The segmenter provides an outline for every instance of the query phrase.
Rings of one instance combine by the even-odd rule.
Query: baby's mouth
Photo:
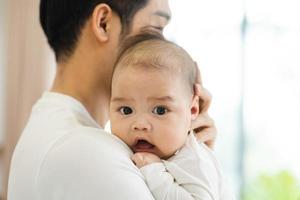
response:
[[[136,152],[151,152],[149,153],[153,152],[153,150],[155,146],[147,141],[142,139],[138,140],[137,140],[135,144],[133,146],[133,151]]]

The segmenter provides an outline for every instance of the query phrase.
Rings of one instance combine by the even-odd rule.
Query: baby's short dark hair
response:
[[[124,43],[122,47],[115,65],[116,70],[122,70],[122,68],[133,67],[143,67],[148,70],[166,70],[172,74],[180,75],[190,90],[193,95],[194,91],[194,84],[196,83],[197,75],[197,67],[195,63],[191,57],[183,48],[176,44],[172,42],[165,39],[162,35],[150,32],[145,32],[127,39]]]

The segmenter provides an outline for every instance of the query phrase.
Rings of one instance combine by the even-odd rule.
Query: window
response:
[[[237,0],[230,0],[226,1],[218,0],[207,1],[201,0],[197,1],[187,0],[185,1],[170,1],[173,14],[172,22],[166,30],[167,37],[184,47],[198,63],[200,68],[205,85],[213,95],[213,101],[210,112],[216,122],[219,132],[216,148],[216,152],[227,176],[237,195],[246,199],[266,200],[266,191],[263,195],[253,192],[248,196],[249,191],[255,187],[256,181],[265,176],[271,177],[283,171],[288,173],[294,179],[299,181],[300,171],[300,161],[297,157],[300,152],[300,148],[296,147],[300,137],[300,24],[299,0],[279,0],[275,1],[267,0],[253,0],[249,1]],[[260,185],[256,187],[264,187]]]

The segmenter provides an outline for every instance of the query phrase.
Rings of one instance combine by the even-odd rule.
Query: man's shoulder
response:
[[[47,154],[52,154],[56,152],[60,152],[60,151],[69,155],[75,154],[79,156],[84,152],[96,152],[100,154],[105,153],[109,151],[114,151],[110,153],[124,153],[128,154],[130,151],[126,144],[114,135],[102,129],[86,126],[79,126],[70,130],[57,140],[49,149]]]
[[[128,167],[131,163],[130,156],[132,154],[129,148],[120,140],[115,136],[103,130],[90,127],[78,127],[70,131],[54,143],[44,156],[43,160],[40,166],[40,177],[58,175],[66,176],[65,172],[68,171],[67,177],[71,174],[73,176],[78,173],[85,174],[85,176],[92,175],[92,174],[102,176],[105,171],[112,174],[112,170],[118,170],[121,164]]]
[[[136,194],[129,190],[129,185],[140,189],[139,196],[145,196],[148,200],[150,197],[142,176],[139,171],[134,165],[130,159],[131,152],[128,147],[113,135],[105,131],[90,127],[80,127],[74,129],[58,141],[52,147],[44,158],[37,177],[37,187],[42,200],[56,192],[62,195],[66,195],[65,191],[67,191],[68,199],[93,199],[133,199]],[[115,188],[121,189],[116,193]]]

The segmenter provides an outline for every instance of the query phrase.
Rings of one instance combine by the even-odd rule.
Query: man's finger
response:
[[[212,100],[212,96],[207,89],[206,89],[202,87],[201,88],[201,89],[199,93],[199,101],[200,109],[200,113],[203,112],[207,112],[210,106]]]
[[[215,127],[212,127],[205,129],[198,133],[199,134],[195,133],[195,137],[196,137],[198,141],[203,142],[210,148],[212,149],[214,147],[216,136],[217,138],[217,131]]]
[[[209,116],[207,112],[203,113],[200,113],[196,119],[192,121],[191,128],[191,129],[196,130],[198,128],[205,127],[209,127],[214,126],[214,120],[210,117]]]
[[[199,84],[194,84],[194,95],[199,96],[199,99],[200,113],[203,112],[207,112],[207,111],[210,106],[212,100],[212,96],[207,89],[206,89]]]
[[[195,66],[196,70],[196,83],[202,85],[203,83],[202,84],[202,79],[200,71],[198,65],[196,61],[194,61]]]
[[[195,85],[194,83],[194,95],[199,96],[200,96],[202,86],[200,84],[196,83]]]

